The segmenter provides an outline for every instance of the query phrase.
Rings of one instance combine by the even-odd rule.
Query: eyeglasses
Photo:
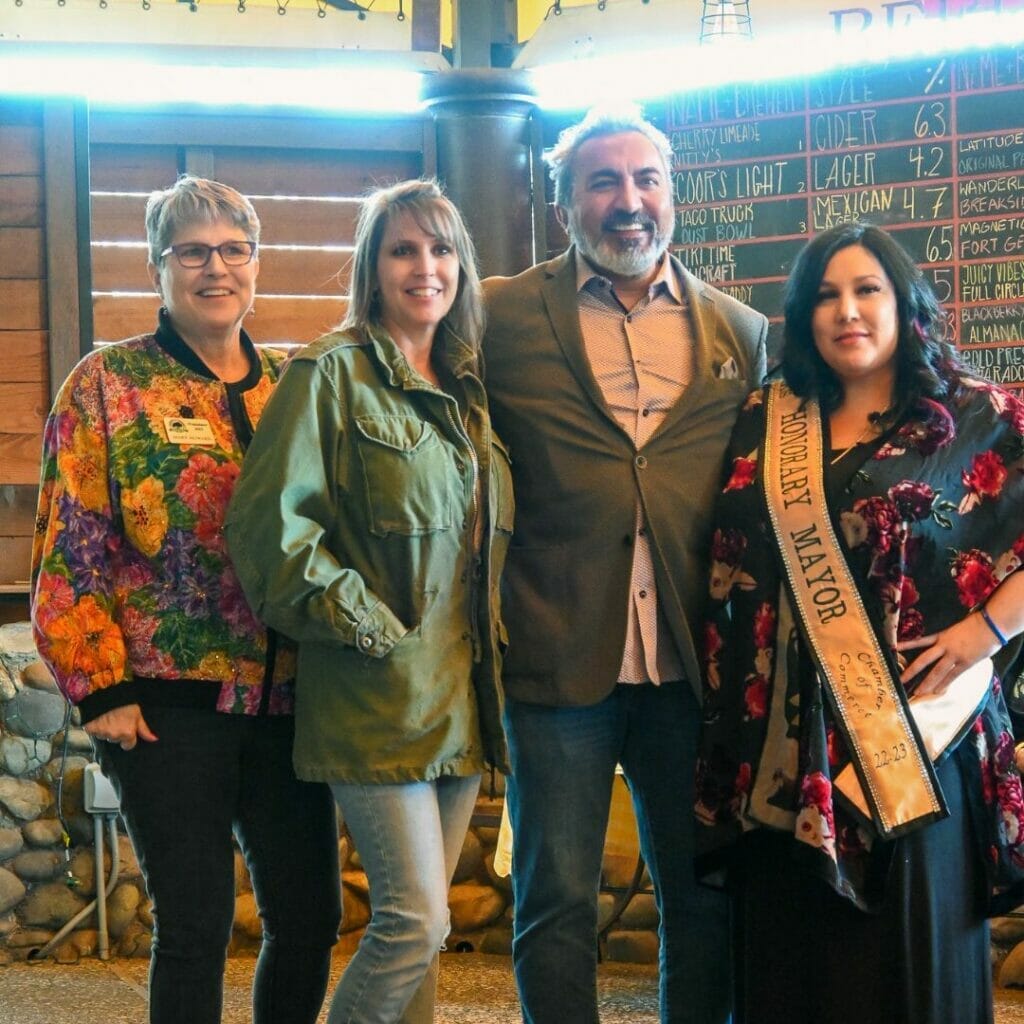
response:
[[[182,268],[195,269],[206,267],[213,253],[217,252],[224,264],[230,266],[241,266],[250,263],[257,251],[257,243],[250,241],[232,240],[213,246],[197,242],[184,243],[170,246],[160,253],[160,260],[173,253]]]

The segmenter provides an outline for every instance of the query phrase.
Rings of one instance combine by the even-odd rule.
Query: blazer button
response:
[[[640,469],[643,469],[647,467],[648,462],[645,456],[641,455],[637,455],[635,458],[635,466]]]
[[[360,641],[361,646],[365,649],[371,648],[374,644],[374,640],[372,636],[368,635],[362,637]]]

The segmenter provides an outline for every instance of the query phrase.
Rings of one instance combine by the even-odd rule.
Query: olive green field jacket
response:
[[[268,404],[247,455],[224,526],[231,556],[251,607],[262,620],[299,642],[294,765],[300,779],[354,783],[397,783],[475,774],[488,765],[507,770],[507,757],[501,722],[501,636],[498,580],[512,530],[514,510],[508,457],[491,431],[486,399],[471,349],[442,329],[438,340],[447,370],[444,391],[417,375],[387,333],[375,329],[365,337],[340,331],[323,337],[295,356]]]

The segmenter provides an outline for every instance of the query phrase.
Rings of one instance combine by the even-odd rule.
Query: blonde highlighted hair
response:
[[[415,179],[374,191],[365,198],[358,218],[354,252],[351,263],[350,303],[341,329],[362,329],[371,325],[380,326],[377,266],[384,232],[391,220],[407,212],[424,233],[451,245],[460,264],[459,283],[455,300],[444,322],[458,338],[478,353],[484,325],[484,308],[474,246],[459,211],[445,195],[436,181]]]

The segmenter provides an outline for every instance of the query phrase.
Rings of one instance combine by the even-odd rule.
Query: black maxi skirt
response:
[[[865,913],[798,865],[793,856],[796,843],[790,836],[764,829],[749,833],[741,843],[735,880],[733,955],[736,981],[736,1024],[993,1024],[993,1004],[984,871],[978,860],[962,770],[955,753],[936,769],[951,816],[896,841],[879,913]]]

